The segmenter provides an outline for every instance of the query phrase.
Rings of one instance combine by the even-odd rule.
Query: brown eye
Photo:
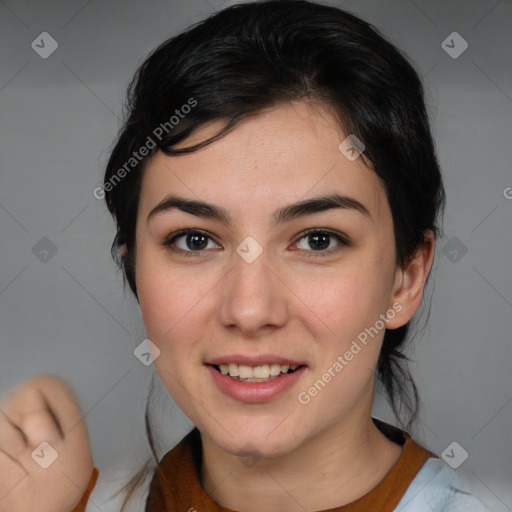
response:
[[[187,247],[193,250],[197,250],[204,249],[207,245],[207,237],[201,233],[196,234],[191,234],[185,235],[185,243]]]
[[[323,230],[312,230],[302,236],[297,243],[298,248],[310,252],[316,252],[320,253],[319,255],[329,254],[338,251],[344,246],[348,246],[349,244],[348,240],[339,234]],[[305,240],[302,247],[298,244]]]
[[[209,248],[215,248],[219,246],[214,243],[210,236],[201,231],[195,230],[183,230],[174,234],[163,242],[163,245],[172,247],[174,249],[186,253],[199,253],[204,252],[204,249],[208,248],[208,242],[211,241],[214,246]]]

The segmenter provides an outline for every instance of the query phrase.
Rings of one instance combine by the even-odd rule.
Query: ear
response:
[[[123,258],[125,258],[127,254],[128,250],[127,249],[126,243],[124,244],[123,244],[119,247],[119,251],[121,254]]]
[[[395,316],[386,323],[386,328],[391,329],[395,329],[404,325],[411,319],[421,303],[425,286],[432,264],[434,255],[435,241],[434,233],[430,230],[424,232],[424,240],[413,258],[405,264],[404,268],[397,268],[395,276],[392,298],[393,309],[397,312]]]

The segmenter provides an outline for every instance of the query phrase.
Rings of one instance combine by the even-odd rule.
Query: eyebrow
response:
[[[273,214],[273,219],[274,225],[290,222],[295,219],[336,208],[357,211],[371,218],[368,208],[356,199],[338,194],[330,194],[311,198],[295,203],[286,206],[277,210]],[[166,197],[156,206],[151,211],[148,215],[147,222],[156,215],[176,209],[199,217],[216,220],[228,225],[232,225],[232,218],[229,212],[223,208],[216,205],[201,201],[171,195]]]

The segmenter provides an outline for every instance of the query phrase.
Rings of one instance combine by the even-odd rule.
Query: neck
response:
[[[399,458],[402,448],[388,439],[375,426],[369,414],[347,423],[337,424],[311,439],[292,452],[281,457],[260,459],[250,468],[241,463],[239,458],[224,451],[206,436],[202,435],[203,455],[201,482],[206,492],[221,506],[243,512],[254,512],[263,510],[274,512],[285,510],[293,512],[315,511],[336,508],[356,500],[370,491],[382,480]]]

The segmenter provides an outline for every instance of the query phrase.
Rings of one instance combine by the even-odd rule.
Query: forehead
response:
[[[379,177],[360,157],[350,161],[339,149],[340,143],[347,137],[333,116],[321,106],[298,102],[282,104],[243,121],[231,132],[212,144],[190,154],[171,157],[159,152],[147,163],[142,186],[139,210],[146,213],[170,193],[222,205],[239,217],[243,215],[260,217],[268,215],[278,207],[313,196],[337,193],[355,198],[364,204],[377,218],[387,206],[384,187]],[[176,147],[187,147],[214,136],[225,124],[218,121],[198,129]]]

